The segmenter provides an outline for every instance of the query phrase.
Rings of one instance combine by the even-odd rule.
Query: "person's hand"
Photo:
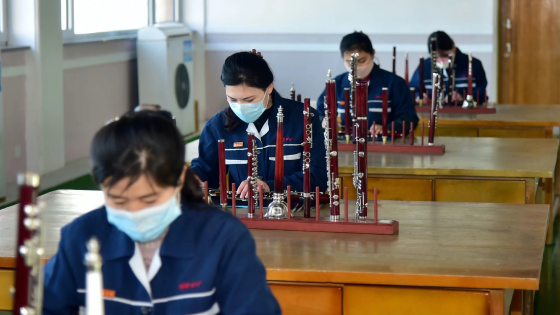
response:
[[[455,90],[452,96],[452,101],[453,101],[457,100],[458,102],[459,103],[460,103],[464,101],[462,95],[460,94]]]
[[[194,174],[194,172],[192,172],[194,176],[194,177],[198,182],[201,186],[202,185],[204,184],[200,179],[198,176],[199,175]]]
[[[370,132],[374,138],[382,133],[382,125],[377,125],[376,123],[375,127],[373,124],[370,128]]]
[[[427,93],[424,93],[423,96],[423,104],[428,104],[429,102],[430,101]]]
[[[236,194],[238,194],[240,198],[245,199],[249,198],[249,193],[251,193],[249,190],[248,180],[246,180],[242,182],[241,183],[237,189]],[[262,185],[265,192],[270,190],[270,189],[267,183],[259,179],[257,181],[257,187]]]
[[[262,58],[264,57],[262,55],[261,52],[257,52],[256,49],[252,49],[251,52],[252,53]]]

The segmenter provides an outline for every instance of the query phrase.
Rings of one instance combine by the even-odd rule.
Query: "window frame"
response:
[[[67,4],[66,17],[66,30],[62,30],[63,36],[63,40],[66,44],[67,42],[96,41],[101,41],[115,39],[135,38],[137,35],[138,29],[116,31],[102,32],[87,34],[74,34],[74,0],[65,0]],[[148,8],[147,25],[151,26],[155,25],[155,0],[148,0]],[[174,22],[180,22],[181,10],[181,0],[173,0],[173,10]],[[7,0],[0,0],[5,2]]]
[[[8,44],[8,20],[7,22],[8,16],[7,11],[8,7],[7,4],[8,0],[0,0],[1,13],[0,34],[0,46],[7,46]]]

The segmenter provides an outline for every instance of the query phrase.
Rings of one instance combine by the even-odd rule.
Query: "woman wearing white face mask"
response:
[[[83,263],[87,241],[94,236],[100,241],[103,262],[104,306],[107,314],[281,314],[280,309],[266,282],[265,268],[256,255],[254,240],[245,226],[232,216],[203,203],[203,195],[194,174],[184,166],[185,149],[182,137],[172,120],[158,113],[148,112],[132,113],[106,125],[96,134],[91,147],[94,180],[101,186],[105,199],[105,205],[80,217],[62,229],[58,253],[45,265],[44,314],[77,314],[85,301],[86,268]]]
[[[209,120],[201,134],[199,145],[199,157],[192,161],[191,168],[203,181],[208,181],[210,188],[219,188],[218,140],[224,139],[226,150],[226,167],[229,174],[229,184],[236,183],[238,195],[245,199],[249,193],[247,185],[247,132],[254,132],[258,151],[258,163],[259,185],[263,185],[266,191],[274,189],[275,150],[278,108],[282,105],[284,117],[284,186],[290,185],[293,191],[303,191],[303,175],[302,171],[303,159],[301,142],[303,142],[303,104],[298,102],[283,98],[274,89],[273,74],[265,60],[255,52],[241,52],[229,56],[223,65],[221,77],[229,107],[221,111]],[[311,109],[315,116],[312,120],[313,146],[311,150],[311,187],[319,186],[322,191],[326,189],[326,172],[324,140],[317,111]]]
[[[404,79],[388,71],[382,69],[374,63],[375,51],[368,36],[361,32],[354,32],[343,37],[340,46],[340,51],[343,58],[346,69],[350,72],[350,66],[349,62],[352,54],[358,53],[358,79],[367,81],[369,85],[368,90],[368,105],[369,109],[368,118],[368,124],[371,134],[380,135],[382,128],[382,119],[381,115],[382,103],[382,88],[388,88],[388,123],[395,122],[395,131],[401,131],[403,122],[406,124],[406,132],[408,133],[411,121],[416,129],[419,120],[416,113],[409,90]],[[344,101],[344,88],[350,88],[350,83],[348,80],[348,71],[335,77],[337,102]],[[323,91],[317,102],[317,107],[322,121],[324,117],[324,101],[325,91]],[[344,127],[344,106],[339,103],[338,106],[340,118]],[[375,131],[372,122],[376,122]]]

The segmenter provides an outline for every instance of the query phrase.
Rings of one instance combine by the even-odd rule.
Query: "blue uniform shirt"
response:
[[[370,79],[368,89],[368,106],[369,110],[368,117],[368,128],[375,122],[377,126],[382,124],[382,88],[388,87],[388,123],[395,122],[395,132],[402,132],[402,122],[406,121],[406,133],[409,131],[410,122],[414,122],[415,129],[419,120],[407,86],[404,79],[392,73],[382,69],[376,64],[375,64],[370,75]],[[336,94],[338,106],[338,112],[342,121],[342,127],[345,123],[344,106],[339,103],[344,100],[344,88],[350,88],[350,83],[348,79],[348,71],[335,77],[336,87]],[[325,89],[317,100],[317,107],[322,121],[325,115],[325,111],[324,98],[326,93]],[[390,124],[388,128],[390,132]]]
[[[258,173],[261,180],[267,183],[271,190],[274,190],[275,156],[278,106],[282,106],[284,117],[284,186],[290,185],[293,191],[303,192],[303,146],[303,103],[282,98],[277,92],[273,91],[273,104],[270,118],[258,132],[254,125],[243,122],[235,129],[228,133],[225,128],[225,109],[218,113],[207,122],[201,134],[199,142],[199,157],[194,159],[191,163],[191,167],[203,182],[207,180],[210,188],[219,188],[218,140],[224,139],[226,151],[226,167],[229,174],[229,184],[236,183],[237,186],[248,177],[247,158],[247,133],[253,131],[258,149]],[[318,185],[322,191],[326,191],[327,181],[324,138],[317,111],[311,108],[311,112],[315,115],[312,119],[312,132],[313,142],[311,150],[311,159],[310,172],[312,191]]]
[[[85,214],[62,229],[58,252],[45,266],[44,315],[78,314],[79,308],[85,305],[85,289],[86,269],[83,262],[87,251],[86,242],[93,236],[97,237],[101,246],[105,309],[107,314],[211,314],[281,314],[280,308],[266,282],[266,270],[256,254],[255,243],[247,228],[231,215],[203,204],[188,204],[182,206],[182,214],[171,224],[159,250],[154,257],[147,273],[137,245],[125,234],[107,221],[107,214],[104,207]]]
[[[455,90],[462,96],[464,90],[466,94],[468,83],[468,55],[462,53],[457,47],[456,51],[455,72]],[[480,102],[482,102],[487,85],[487,81],[484,69],[480,60],[473,57],[472,63],[473,71],[473,95],[476,101],[477,92],[478,90]],[[432,81],[431,68],[431,59],[424,59],[424,82],[429,98],[431,98]],[[417,67],[410,81],[410,87],[414,87],[416,90],[416,94],[418,97],[419,79],[419,68]],[[444,71],[444,81],[446,88],[446,93],[449,92],[449,84],[447,71]]]

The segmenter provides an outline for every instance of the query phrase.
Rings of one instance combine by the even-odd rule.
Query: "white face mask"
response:
[[[125,210],[115,209],[105,204],[108,221],[130,237],[133,241],[144,242],[151,241],[159,237],[171,224],[175,219],[181,215],[180,201],[178,199],[178,189],[169,200],[162,204],[156,206],[148,207],[138,211],[132,212]]]
[[[268,104],[268,100],[267,96],[269,96],[265,90],[265,94],[260,102],[254,103],[244,103],[244,104],[228,102],[230,107],[237,116],[242,120],[247,123],[252,123],[258,119],[263,113],[266,109],[264,103],[265,99],[267,99],[266,103]]]

